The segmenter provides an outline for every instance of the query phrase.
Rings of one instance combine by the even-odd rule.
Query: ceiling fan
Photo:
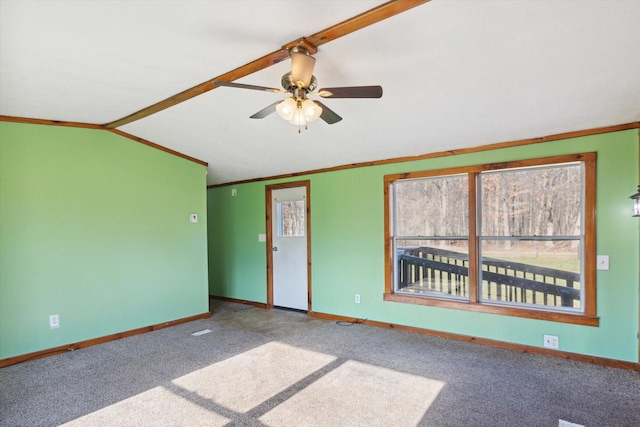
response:
[[[308,50],[299,46],[295,46],[288,51],[291,58],[292,70],[282,76],[281,83],[284,90],[275,88],[220,81],[213,81],[213,85],[272,92],[291,95],[287,99],[275,102],[249,117],[255,119],[261,119],[275,112],[282,118],[297,126],[299,133],[302,126],[307,127],[307,123],[320,118],[330,125],[339,122],[343,118],[319,101],[312,101],[308,96],[319,96],[323,98],[380,98],[382,94],[382,86],[359,86],[323,88],[313,93],[317,86],[317,78],[312,74],[316,59],[312,57]]]

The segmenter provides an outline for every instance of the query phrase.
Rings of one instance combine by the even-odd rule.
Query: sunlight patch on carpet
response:
[[[232,421],[195,403],[181,397],[159,386],[116,403],[62,425],[67,427],[78,426],[107,426],[111,425],[150,426],[188,425],[193,426],[223,426]]]
[[[260,418],[261,423],[271,426],[361,425],[376,426],[404,425],[403,426],[417,425],[444,386],[443,382],[354,361],[348,361],[304,389]]]
[[[174,385],[238,413],[244,413],[298,382],[336,359],[332,356],[307,350],[276,342],[271,342],[251,350],[186,375],[173,381]]]

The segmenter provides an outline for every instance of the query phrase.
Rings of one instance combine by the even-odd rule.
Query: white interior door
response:
[[[273,275],[273,305],[308,311],[307,245],[307,238],[306,234],[307,220],[306,210],[307,205],[306,196],[306,187],[300,187],[277,189],[272,190],[272,253]]]

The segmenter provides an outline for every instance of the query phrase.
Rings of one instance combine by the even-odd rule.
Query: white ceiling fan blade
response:
[[[291,52],[292,70],[292,81],[299,86],[304,88],[309,86],[310,83],[316,59],[304,53],[298,52]]]

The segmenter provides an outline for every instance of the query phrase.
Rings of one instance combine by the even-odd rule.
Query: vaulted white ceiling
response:
[[[468,1],[434,0],[319,46],[314,74],[320,87],[382,85],[384,92],[382,99],[324,99],[324,103],[344,118],[332,126],[318,119],[298,135],[297,128],[274,114],[258,121],[248,117],[286,95],[221,87],[119,128],[123,131],[209,163],[207,184],[217,184],[369,161],[409,156],[640,121],[640,1]],[[28,1],[0,0],[0,115],[99,124],[110,123],[261,57],[300,37],[311,35],[384,3],[364,0],[340,1]],[[289,60],[242,78],[238,82],[279,88],[281,76],[290,70]]]

